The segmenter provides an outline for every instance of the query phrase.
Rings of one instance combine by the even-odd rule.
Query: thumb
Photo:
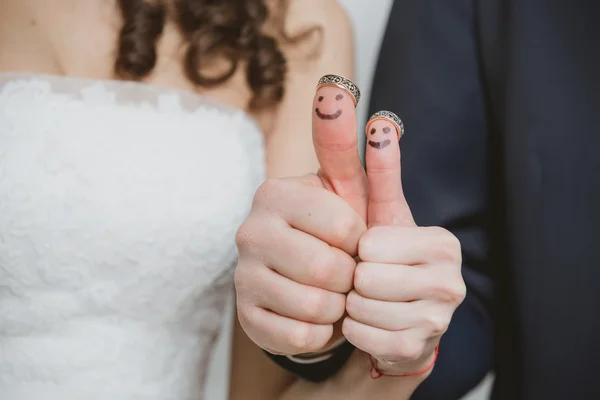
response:
[[[368,196],[368,186],[365,172],[360,160],[356,124],[356,115],[355,108],[360,98],[360,92],[357,86],[348,79],[335,75],[326,75],[320,79],[313,103],[313,116],[312,121],[313,141],[316,154],[320,167],[319,175],[325,187],[346,200],[365,221]]]
[[[369,227],[382,225],[411,226],[416,225],[407,202],[404,196],[401,179],[400,148],[398,141],[404,133],[403,122],[394,113],[387,111],[381,111],[374,114],[369,120],[366,126],[367,144],[365,155],[366,160],[368,181],[370,190],[367,221]]]

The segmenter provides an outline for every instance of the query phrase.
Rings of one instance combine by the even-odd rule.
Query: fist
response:
[[[346,304],[346,295],[352,287],[356,263],[352,256],[358,252],[358,240],[365,231],[366,226],[361,217],[342,199],[324,188],[317,176],[308,176],[303,178],[270,180],[263,184],[256,194],[250,215],[239,229],[237,235],[239,259],[235,275],[238,318],[247,335],[260,347],[274,354],[291,355],[315,352],[325,347],[332,339],[334,323],[344,316]]]
[[[318,352],[341,337],[341,324],[346,308],[346,297],[353,285],[359,239],[366,230],[366,218],[368,194],[367,178],[359,157],[354,96],[338,86],[325,85],[317,89],[313,103],[313,138],[315,150],[321,168],[319,174],[296,178],[267,180],[257,191],[250,214],[237,233],[239,260],[235,275],[238,319],[246,334],[260,347],[274,354],[289,355]]]
[[[372,118],[367,127],[368,144],[365,156],[370,190],[367,217],[369,228],[360,239],[358,249],[360,261],[355,271],[353,289],[348,296],[346,307],[348,317],[344,320],[342,332],[347,339],[358,348],[371,355],[377,373],[392,374],[412,374],[426,370],[432,365],[435,350],[441,336],[447,329],[454,311],[464,298],[466,290],[461,273],[461,248],[458,239],[441,227],[417,227],[403,194],[401,179],[399,146],[383,145],[389,138],[391,132],[402,134],[402,123],[393,119]]]
[[[461,274],[461,257],[460,244],[454,236],[442,228],[427,227],[376,226],[369,229],[361,238],[359,244],[359,255],[361,260],[356,269],[354,279],[354,289],[348,294],[346,307],[348,315],[343,324],[343,333],[348,340],[361,350],[372,355],[380,372],[391,374],[414,373],[425,369],[431,364],[434,351],[442,335],[447,329],[454,311],[465,297],[466,290]]]

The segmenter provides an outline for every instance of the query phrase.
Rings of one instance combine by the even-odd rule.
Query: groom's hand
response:
[[[292,355],[320,351],[334,339],[334,324],[344,317],[346,305],[346,294],[352,289],[359,239],[366,230],[366,217],[368,197],[367,177],[359,159],[355,106],[351,94],[337,87],[326,86],[317,90],[312,109],[314,146],[321,168],[318,175],[284,179],[272,179],[265,182],[256,193],[250,215],[240,228],[236,238],[239,251],[239,260],[235,275],[238,319],[246,334],[260,347],[274,354]]]
[[[400,164],[400,149],[397,143],[396,129],[389,121],[380,120],[368,125],[366,159],[370,196],[368,204],[368,230],[360,239],[358,252],[361,261],[357,266],[354,277],[354,290],[348,295],[346,308],[348,315],[343,324],[343,335],[358,348],[372,355],[379,371],[392,375],[410,374],[425,370],[431,365],[440,337],[446,330],[455,309],[464,299],[466,290],[461,273],[461,248],[457,238],[444,229],[437,227],[417,227],[403,193]],[[390,139],[389,145],[380,145]]]

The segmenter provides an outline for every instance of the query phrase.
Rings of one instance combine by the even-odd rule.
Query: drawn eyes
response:
[[[386,126],[382,130],[384,134],[388,134],[391,130],[392,129]],[[376,130],[377,129],[373,128],[370,130],[370,134],[372,135],[375,134]]]
[[[339,101],[343,99],[345,97],[341,94],[338,94],[335,98],[336,101]],[[319,96],[318,101],[318,102],[322,102],[324,98],[324,96]]]

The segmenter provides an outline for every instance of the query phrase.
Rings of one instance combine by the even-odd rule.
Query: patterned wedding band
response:
[[[300,364],[314,364],[322,362],[327,360],[333,357],[338,349],[347,342],[346,338],[342,337],[335,342],[327,349],[318,353],[312,353],[305,355],[287,356],[288,359],[295,363]]]
[[[391,123],[395,126],[398,136],[398,141],[404,134],[404,128],[403,121],[394,113],[389,111],[383,110],[384,111],[379,111],[373,114],[370,118],[367,124],[367,133],[369,128],[370,124],[377,120],[383,120],[387,121]]]
[[[322,77],[319,81],[317,87],[317,91],[320,87],[327,86],[332,86],[340,88],[344,90],[350,94],[353,98],[355,107],[358,105],[361,96],[359,88],[350,80],[342,76],[330,74]]]

